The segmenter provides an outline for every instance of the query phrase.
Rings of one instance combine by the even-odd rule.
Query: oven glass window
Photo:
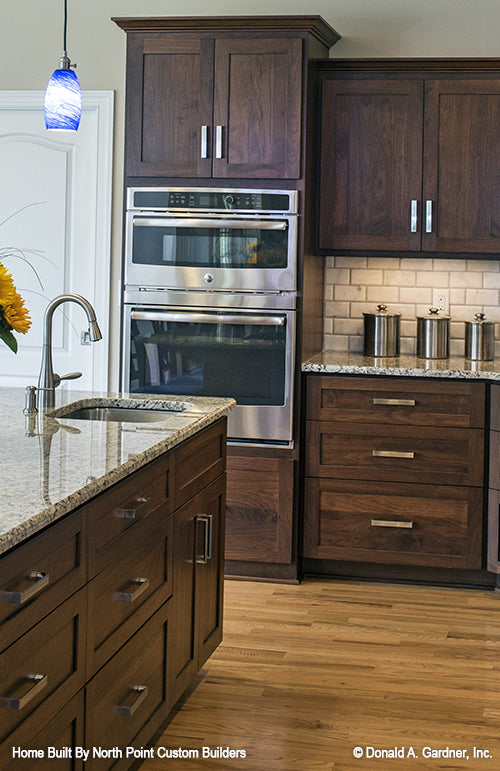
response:
[[[154,220],[134,217],[132,262],[139,264],[182,267],[255,269],[287,267],[288,235],[288,225],[286,220],[267,221],[261,228],[257,223],[251,227],[237,227],[170,226],[154,223]]]
[[[136,393],[178,394],[200,396],[234,397],[238,404],[280,406],[285,403],[286,323],[278,324],[274,315],[269,323],[212,323],[177,321],[131,320],[130,391]]]

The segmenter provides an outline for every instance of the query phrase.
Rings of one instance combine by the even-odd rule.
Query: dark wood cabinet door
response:
[[[427,82],[425,95],[424,174],[423,205],[430,207],[431,220],[422,228],[422,247],[424,251],[467,252],[500,252],[500,79],[465,80],[435,80]]]
[[[302,95],[302,39],[238,39],[220,39],[215,42],[214,147],[213,176],[225,178],[299,178],[300,172],[301,109]],[[220,149],[217,146],[217,131],[222,133]]]
[[[211,160],[209,146],[211,140],[213,79],[213,40],[165,33],[144,35],[129,34],[127,66],[126,157],[126,173],[130,176],[179,176],[194,177],[211,175]],[[206,132],[206,149],[202,146],[204,138]]]
[[[324,249],[418,251],[421,247],[420,232],[421,204],[423,88],[422,81],[389,79],[344,80],[330,79],[322,82],[322,116],[321,131],[319,248]],[[412,229],[412,200],[416,219]]]

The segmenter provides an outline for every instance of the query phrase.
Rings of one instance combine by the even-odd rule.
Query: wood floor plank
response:
[[[140,771],[184,770],[277,771],[387,771],[465,769],[472,771],[500,770],[500,595],[489,591],[359,582],[308,580],[297,586],[234,581],[226,581],[224,641],[205,666],[200,683],[176,712],[164,733],[156,739],[156,747],[199,751],[200,757],[145,760]],[[228,749],[245,751],[246,758],[202,757],[203,746],[216,753]],[[426,750],[445,753],[468,752],[468,757],[424,757]],[[416,756],[400,758],[375,757],[375,752],[411,752]],[[473,757],[475,747],[493,757]],[[360,746],[364,757],[355,758],[352,751]]]

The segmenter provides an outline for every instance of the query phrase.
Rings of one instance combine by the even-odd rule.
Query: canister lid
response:
[[[377,304],[377,310],[373,312],[363,312],[364,317],[365,316],[371,317],[375,316],[390,317],[400,317],[401,313],[396,312],[392,312],[392,313],[387,310],[387,306],[384,304]]]
[[[486,320],[485,318],[485,314],[481,312],[476,312],[474,315],[474,319],[469,321],[464,322],[467,324],[486,326],[494,326],[495,322]]]
[[[431,307],[429,310],[429,313],[422,316],[417,316],[417,319],[423,319],[444,320],[449,320],[450,316],[442,313],[439,309]]]

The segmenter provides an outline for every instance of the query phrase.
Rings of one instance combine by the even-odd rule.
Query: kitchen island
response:
[[[67,753],[57,767],[80,768],[88,750],[85,768],[128,768],[134,756],[126,757],[125,746],[145,746],[221,639],[225,489],[226,416],[235,403],[232,399],[132,396],[116,394],[77,394],[58,391],[56,408],[33,415],[23,415],[24,390],[7,388],[0,391],[2,410],[2,503],[0,511],[0,763],[3,768],[22,768],[22,755],[13,757],[13,749],[59,747]],[[76,410],[98,407],[148,410],[149,422],[122,412],[119,420],[103,420],[91,412],[82,420]],[[51,768],[47,752],[36,761]],[[94,748],[101,748],[104,753],[93,757]],[[77,746],[83,751],[76,761]]]

